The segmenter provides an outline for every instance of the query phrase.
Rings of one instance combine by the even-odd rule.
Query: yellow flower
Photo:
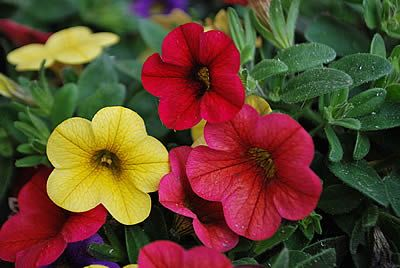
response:
[[[192,22],[192,19],[187,13],[180,9],[173,9],[171,13],[167,14],[158,14],[151,16],[151,19],[162,26],[167,29],[172,29],[177,27],[186,23]]]
[[[30,44],[14,50],[8,54],[7,58],[10,63],[15,64],[18,71],[38,70],[43,60],[46,60],[45,67],[50,67],[55,61],[66,64],[83,64],[89,62],[101,54],[104,47],[111,46],[119,41],[119,37],[115,34],[106,32],[100,33],[93,33],[89,28],[81,26],[69,28],[52,34],[45,44]]]
[[[126,108],[120,107],[108,107],[100,110],[91,121],[81,118],[72,118],[60,123],[49,137],[47,148],[47,154],[50,161],[55,168],[48,179],[47,188],[48,194],[52,201],[64,209],[74,212],[82,212],[87,211],[102,203],[114,218],[123,224],[135,224],[143,221],[148,217],[151,207],[151,199],[147,193],[157,191],[161,177],[169,172],[168,153],[164,146],[157,140],[147,134],[143,120],[138,114]]]
[[[258,96],[254,95],[246,96],[245,103],[251,106],[257,110],[260,115],[264,115],[268,114],[272,112],[272,110],[270,106],[266,100]],[[206,142],[204,136],[204,129],[206,122],[207,121],[203,120],[198,123],[198,124],[191,128],[191,135],[194,142],[193,141],[192,147],[195,147],[201,145],[206,145]]]
[[[32,105],[34,102],[31,95],[23,90],[18,84],[1,73],[0,74],[0,95],[3,95],[4,97],[17,99],[26,103]]]
[[[205,27],[206,31],[213,30],[218,30],[222,31],[228,35],[230,36],[229,24],[228,19],[227,12],[223,9],[221,9],[216,15],[214,19],[208,18],[205,19]]]

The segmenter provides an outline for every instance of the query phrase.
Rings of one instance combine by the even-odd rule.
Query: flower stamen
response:
[[[249,148],[248,153],[252,159],[256,162],[257,166],[258,166],[264,170],[265,175],[267,179],[271,179],[275,176],[276,170],[271,154],[267,151],[263,149],[254,147],[255,148]]]
[[[210,76],[209,69],[207,67],[203,66],[197,72],[197,79],[201,82],[203,83],[205,91],[210,89]]]

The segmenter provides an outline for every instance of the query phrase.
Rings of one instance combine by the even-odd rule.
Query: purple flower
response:
[[[133,12],[138,15],[144,17],[148,17],[154,14],[167,14],[171,12],[172,10],[177,8],[179,9],[186,10],[187,8],[187,0],[134,0],[131,4],[130,8],[132,12]]]

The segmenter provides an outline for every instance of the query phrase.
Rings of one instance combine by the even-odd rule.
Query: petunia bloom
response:
[[[162,44],[162,55],[154,54],[148,58],[143,67],[142,80],[144,88],[153,95],[160,98],[159,113],[162,122],[169,128],[179,130],[190,128],[197,124],[202,119],[215,123],[224,122],[233,118],[243,106],[245,97],[244,88],[238,74],[240,66],[240,55],[232,40],[222,32],[213,30],[206,33],[201,25],[194,23],[188,23],[175,29],[167,35]]]
[[[211,202],[198,197],[192,190],[186,175],[185,167],[188,156],[192,149],[187,146],[181,146],[170,151],[170,158],[171,172],[162,178],[159,188],[159,199],[161,204],[165,207],[179,214],[193,219],[193,227],[196,234],[202,243],[209,248],[213,248],[219,251],[226,251],[235,247],[238,242],[238,236],[230,230],[225,221],[222,208],[221,203],[217,202]]]
[[[93,33],[88,27],[78,26],[62,30],[51,35],[45,44],[30,44],[12,51],[7,55],[7,59],[10,63],[15,64],[18,71],[38,70],[45,59],[45,67],[50,67],[55,62],[59,62],[65,64],[83,64],[91,61],[101,54],[104,48],[112,45],[118,42],[119,38],[118,36],[112,33],[105,32],[99,33]]]
[[[248,5],[248,1],[250,0],[224,0],[224,3],[229,4],[237,4],[245,6]]]
[[[42,32],[31,28],[27,26],[17,23],[15,21],[8,19],[0,19],[0,33],[2,33],[16,45],[21,46],[33,43],[45,43],[51,34],[51,33]]]
[[[120,107],[106,107],[97,112],[92,121],[81,118],[71,118],[58,125],[50,136],[47,145],[47,156],[55,168],[48,180],[47,188],[50,198],[58,205],[65,209],[75,212],[81,212],[89,210],[102,203],[113,217],[118,221],[124,224],[135,224],[141,222],[148,217],[151,207],[151,200],[148,193],[157,191],[161,177],[169,172],[168,153],[164,146],[157,140],[147,134],[143,120],[138,114],[126,108]]]
[[[188,6],[188,0],[135,0],[130,4],[131,11],[138,15],[142,17],[148,17],[152,15],[159,14],[169,14],[175,9],[187,10]]]
[[[138,258],[138,268],[156,268],[160,267],[167,268],[198,268],[202,267],[225,268],[232,268],[232,265],[227,257],[215,250],[204,247],[196,247],[186,251],[181,246],[170,241],[157,241],[147,245],[140,250]]]
[[[322,190],[321,181],[309,167],[314,155],[314,145],[311,137],[294,119],[284,114],[270,114],[262,117],[251,107],[246,104],[239,114],[231,121],[220,124],[207,124],[204,131],[205,139],[209,147],[199,146],[193,149],[187,162],[187,175],[194,192],[204,199],[221,202],[223,207],[225,219],[229,227],[238,234],[253,240],[262,240],[270,237],[277,231],[282,218],[293,220],[303,219],[315,209]]]
[[[101,205],[90,211],[80,214],[70,213],[65,211],[54,204],[48,197],[46,193],[46,184],[47,178],[51,171],[45,168],[41,168],[33,177],[21,190],[18,196],[19,206],[20,212],[10,218],[2,227],[0,231],[0,258],[6,261],[15,262],[16,267],[37,267],[47,265],[53,263],[63,252],[69,243],[83,240],[95,234],[104,223],[107,215],[106,211]]]

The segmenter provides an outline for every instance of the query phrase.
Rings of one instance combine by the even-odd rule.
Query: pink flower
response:
[[[179,214],[193,219],[193,227],[196,234],[202,243],[208,247],[213,248],[219,251],[226,251],[235,247],[238,242],[238,235],[232,232],[226,224],[223,213],[221,202],[211,202],[203,199],[196,195],[191,188],[185,172],[186,163],[188,156],[192,149],[186,146],[181,146],[170,151],[171,172],[163,177],[159,187],[159,199],[161,204],[167,208]]]
[[[205,128],[205,139],[209,147],[201,146],[194,148],[190,154],[187,163],[187,174],[191,185],[195,193],[206,200],[221,202],[227,224],[232,230],[238,234],[254,240],[261,240],[271,237],[279,227],[282,218],[290,220],[298,220],[304,218],[315,209],[322,190],[322,185],[320,180],[309,167],[313,158],[314,150],[312,138],[297,122],[287,115],[283,114],[271,114],[262,117],[251,107],[246,104],[239,114],[231,121],[220,124],[207,124]]]

